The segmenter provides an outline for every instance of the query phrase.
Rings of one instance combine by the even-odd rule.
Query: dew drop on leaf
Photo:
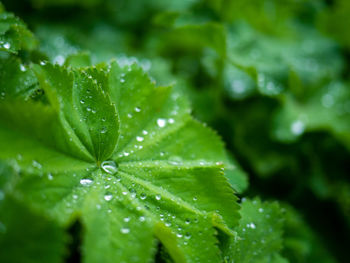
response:
[[[35,160],[32,161],[32,166],[38,169],[41,169],[42,167],[42,165],[38,162]]]
[[[113,161],[105,161],[101,163],[101,167],[105,172],[109,174],[113,174],[117,173],[118,169],[118,168],[117,164]]]
[[[6,49],[10,49],[11,46],[10,43],[7,42],[3,44],[3,47]]]
[[[22,64],[20,64],[20,70],[23,72],[27,71],[26,70],[25,66]]]
[[[185,239],[190,239],[191,238],[191,234],[188,232],[186,232],[185,237],[184,235]]]
[[[129,230],[131,229],[127,228],[124,227],[120,229],[121,233],[123,234],[127,234],[131,231]]]
[[[104,200],[109,201],[111,201],[113,197],[114,196],[110,193],[106,193],[108,194],[104,195]]]
[[[166,120],[162,118],[158,118],[160,119],[157,119],[157,125],[161,128],[165,126],[166,124]]]
[[[80,184],[85,185],[83,186],[88,186],[92,184],[93,180],[86,178],[85,179],[81,179],[80,182]]]
[[[137,136],[136,139],[137,141],[141,142],[145,139],[143,137],[139,136]]]

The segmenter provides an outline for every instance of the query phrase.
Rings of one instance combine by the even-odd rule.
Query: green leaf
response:
[[[182,49],[186,51],[194,52],[198,52],[198,50],[208,47],[214,50],[222,57],[224,57],[226,53],[226,35],[225,28],[221,24],[213,22],[199,23],[193,24],[193,20],[189,22],[177,23],[180,25],[175,25],[162,39],[161,45],[163,46],[162,48],[168,51],[167,49]]]
[[[283,101],[282,107],[277,111],[274,123],[275,123],[274,136],[279,140],[285,142],[294,142],[305,132],[317,131],[324,130],[329,132],[342,141],[347,148],[350,148],[350,136],[349,132],[350,126],[350,93],[347,84],[343,83],[332,82],[314,91],[311,96],[307,97],[302,101],[298,100],[294,97],[290,95],[286,95]]]
[[[320,27],[327,33],[334,38],[341,44],[349,50],[350,44],[350,34],[348,33],[347,26],[350,22],[349,16],[348,16],[350,9],[350,5],[349,1],[345,0],[335,0],[333,4],[328,7],[323,9],[318,15],[318,22]]]
[[[44,90],[49,104],[44,106],[41,102],[25,101],[8,97],[0,103],[1,118],[0,123],[0,159],[20,170],[22,175],[12,191],[30,207],[43,212],[65,228],[74,221],[81,220],[84,230],[82,250],[84,262],[148,262],[155,254],[157,239],[161,242],[175,262],[219,262],[221,258],[216,236],[217,229],[230,236],[239,219],[237,202],[232,189],[223,174],[227,163],[227,157],[222,142],[214,132],[200,123],[192,119],[188,105],[182,94],[165,87],[157,87],[137,65],[121,67],[115,61],[110,65],[101,64],[95,67],[67,70],[58,66],[47,65],[34,67],[40,86]]]
[[[283,219],[282,212],[279,206],[276,202],[272,203],[264,203],[257,199],[252,200],[245,200],[242,202],[240,223],[237,229],[237,237],[231,238],[231,242],[226,252],[227,252],[225,259],[229,262],[247,263],[250,262],[288,262],[278,255],[282,247],[282,239]]]
[[[291,75],[295,74],[306,87],[320,83],[325,80],[339,76],[343,68],[343,62],[336,44],[331,40],[326,38],[314,29],[307,26],[296,24],[292,24],[285,28],[291,34],[279,36],[264,34],[254,29],[246,23],[240,22],[231,25],[228,31],[227,40],[228,52],[227,50],[228,60],[224,72],[224,82],[225,88],[230,96],[235,99],[242,99],[254,94],[254,90],[263,95],[270,96],[276,96],[287,90]]]
[[[67,253],[65,246],[67,242],[67,238],[64,232],[56,223],[42,215],[28,208],[25,202],[21,202],[11,194],[9,183],[15,181],[18,177],[14,170],[0,162],[0,178],[5,181],[0,182],[0,258],[2,262],[14,263],[18,262],[25,263],[31,263],[44,261],[47,262],[61,262],[62,258]]]
[[[286,211],[285,216],[284,241],[284,245],[283,254],[292,262],[302,263],[313,262],[328,263],[332,263],[337,262],[329,252],[324,244],[320,240],[319,236],[307,225],[302,217],[294,208],[287,204],[283,204],[283,206]]]
[[[16,53],[20,50],[32,50],[37,46],[37,42],[33,35],[27,28],[25,24],[18,18],[11,13],[5,12],[0,9],[0,51],[5,51],[11,53]]]
[[[34,97],[37,90],[37,80],[33,71],[26,65],[21,63],[20,59],[14,56],[10,56],[6,58],[0,58],[0,99],[5,99],[5,97],[17,97],[17,96],[28,99],[30,96]]]

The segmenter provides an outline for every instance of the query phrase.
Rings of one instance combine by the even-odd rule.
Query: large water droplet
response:
[[[101,167],[105,172],[109,174],[113,174],[117,173],[118,169],[118,168],[117,164],[113,161],[105,161],[101,163]]]

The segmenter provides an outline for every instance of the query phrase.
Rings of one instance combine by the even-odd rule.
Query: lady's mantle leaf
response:
[[[257,199],[254,200],[247,200],[242,203],[241,214],[241,219],[237,231],[238,237],[232,238],[232,241],[228,248],[225,258],[227,262],[248,263],[257,263],[278,262],[282,263],[287,261],[280,256],[279,253],[282,247],[282,238],[283,218],[281,209],[277,203],[264,203]]]
[[[14,263],[20,262],[24,263],[39,262],[41,261],[57,263],[61,262],[63,256],[66,251],[64,246],[67,240],[64,232],[56,223],[42,215],[33,212],[22,202],[16,199],[10,192],[8,188],[10,183],[16,180],[17,175],[15,171],[8,166],[0,162],[0,258],[1,262]],[[22,253],[17,253],[20,247]],[[35,242],[30,242],[30,240],[35,240]]]
[[[114,61],[110,66],[102,65],[95,67],[71,70],[49,65],[34,67],[41,88],[45,91],[49,105],[43,105],[38,102],[25,102],[9,97],[0,101],[0,158],[19,169],[22,176],[13,188],[13,192],[35,210],[44,211],[63,226],[68,226],[74,220],[81,220],[84,230],[82,251],[85,262],[149,262],[155,252],[157,238],[163,244],[175,262],[220,262],[221,256],[217,243],[215,227],[228,235],[232,234],[231,230],[238,222],[238,207],[233,191],[223,174],[224,163],[227,159],[222,143],[215,133],[190,117],[187,100],[167,87],[156,87],[137,65],[122,68]]]
[[[4,12],[0,5],[0,51],[5,51],[11,53],[16,53],[20,50],[32,50],[36,47],[37,43],[36,39],[33,35],[27,28],[25,24],[17,17],[12,14],[13,13]]]

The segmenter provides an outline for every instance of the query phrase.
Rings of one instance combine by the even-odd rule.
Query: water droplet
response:
[[[11,44],[7,42],[3,44],[3,47],[6,49],[10,49],[11,45]]]
[[[181,233],[177,233],[177,235],[176,236],[180,238],[182,238],[183,235]]]
[[[85,100],[81,99],[80,102],[82,104],[86,103],[85,102]]]
[[[197,197],[193,197],[193,201],[197,201]]]
[[[130,221],[130,217],[126,217],[122,220],[125,222],[129,222]]]
[[[166,125],[166,120],[161,118],[157,119],[157,125],[162,128],[163,127]]]
[[[146,220],[144,216],[140,216],[139,219],[140,222],[144,222]]]
[[[140,198],[141,200],[145,200],[147,197],[148,196],[144,193],[141,193]]]
[[[263,208],[259,208],[258,210],[261,214],[262,212],[263,214],[264,210]]]
[[[24,72],[26,71],[26,67],[22,64],[20,64],[20,69],[23,73]]]
[[[101,163],[101,167],[105,172],[109,174],[113,174],[117,173],[118,169],[118,168],[117,164],[113,161],[105,161]]]
[[[171,118],[167,120],[169,121],[168,122],[171,124],[172,124],[176,121],[172,118]]]
[[[149,134],[148,133],[146,130],[144,130],[141,132],[145,135]]]
[[[123,234],[127,234],[131,231],[129,230],[131,229],[127,228],[124,227],[120,229],[121,233]]]
[[[78,199],[78,195],[74,194],[72,197],[74,198],[72,199],[76,199],[74,200]]]
[[[250,223],[250,225],[248,222],[247,227],[248,228],[255,229],[256,227],[254,223]]]
[[[305,125],[301,120],[297,120],[292,123],[290,128],[292,133],[295,135],[300,135],[304,132],[305,126]]]
[[[190,219],[186,219],[185,222],[187,225],[190,224]]]
[[[42,165],[38,162],[35,160],[32,161],[32,166],[38,169],[41,169],[42,167]]]
[[[50,172],[47,176],[48,178],[48,180],[53,180],[53,176]]]
[[[105,195],[104,196],[104,200],[109,201],[111,201],[113,197],[114,196],[110,193],[109,193]]]
[[[161,195],[158,194],[155,196],[156,200],[159,200],[157,201],[161,200]]]
[[[139,107],[135,107],[134,111],[135,109],[135,112],[140,112],[141,110],[141,108]]]
[[[40,65],[46,65],[46,61],[40,61]]]
[[[106,127],[102,127],[101,131],[100,132],[101,134],[105,134],[107,132],[107,128]]]
[[[191,234],[188,232],[186,232],[185,237],[184,235],[185,239],[190,239],[191,238]]]
[[[139,136],[137,136],[136,139],[137,141],[141,142],[145,139],[143,137]]]
[[[120,83],[125,83],[125,79],[121,78],[120,81]]]
[[[81,179],[80,182],[80,184],[85,185],[83,186],[88,186],[92,184],[93,180],[86,178],[85,179]]]

